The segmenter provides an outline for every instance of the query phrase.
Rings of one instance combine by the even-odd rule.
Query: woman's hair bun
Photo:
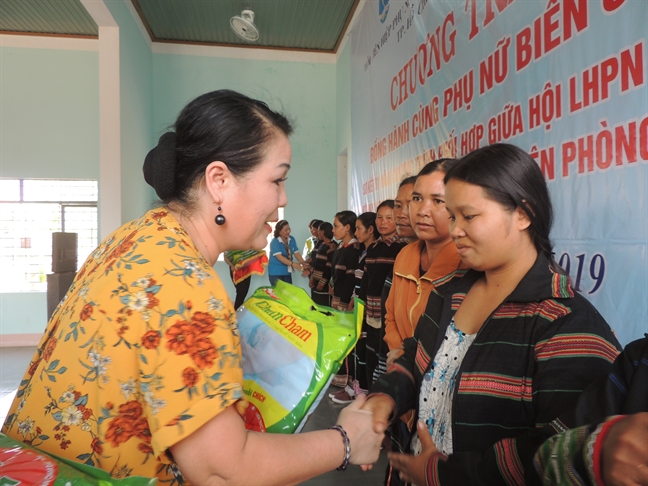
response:
[[[175,178],[176,180],[176,132],[167,132],[160,137],[157,146],[150,150],[145,159],[143,167],[143,172],[145,180],[155,191],[157,195],[163,202],[167,202],[174,197],[176,189]]]

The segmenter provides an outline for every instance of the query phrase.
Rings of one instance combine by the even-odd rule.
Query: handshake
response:
[[[395,413],[395,404],[390,397],[380,394],[376,394],[367,399],[365,395],[359,395],[353,403],[341,411],[337,422],[347,432],[351,448],[350,463],[358,465],[365,471],[370,470],[372,466],[378,459],[385,432]],[[388,454],[390,465],[399,471],[402,480],[415,484],[426,484],[426,466],[429,459],[437,453],[444,461],[446,456],[438,452],[424,423],[420,421],[417,425],[417,430],[422,446],[422,453],[416,456],[391,452]]]

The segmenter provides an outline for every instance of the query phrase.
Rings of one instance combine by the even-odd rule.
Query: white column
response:
[[[99,200],[98,204],[99,218],[99,239],[101,240],[121,225],[121,157],[120,116],[120,45],[119,28],[103,0],[81,0],[83,5],[98,25],[99,35],[99,81],[100,143]]]

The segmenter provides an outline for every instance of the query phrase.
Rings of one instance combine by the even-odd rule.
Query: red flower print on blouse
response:
[[[160,340],[160,335],[158,331],[151,330],[146,333],[142,338],[142,345],[147,349],[155,349],[159,346]]]
[[[57,343],[57,338],[53,336],[48,339],[48,340],[45,346],[45,348],[43,354],[43,359],[47,362],[48,362],[52,355]]]
[[[111,443],[112,447],[116,448],[121,444],[127,441],[135,435],[135,424],[131,418],[119,416],[111,420],[105,436],[106,441]]]
[[[199,336],[201,337],[205,337],[212,333],[216,327],[214,318],[210,314],[199,311],[194,313],[192,317],[192,323],[197,327]]]
[[[151,309],[158,305],[159,305],[159,301],[152,292],[147,292],[148,303],[147,306],[148,309]]]
[[[77,409],[82,412],[82,417],[84,421],[87,421],[93,414],[93,413],[92,409],[88,408],[87,408],[83,405],[79,405],[78,404]]]
[[[167,349],[172,350],[179,355],[187,354],[190,348],[194,345],[196,338],[195,331],[195,327],[184,321],[178,321],[166,331],[167,345]]]
[[[99,439],[95,437],[92,441],[91,445],[91,449],[96,453],[98,454],[102,454],[103,452],[103,447],[102,443]]]
[[[28,373],[30,376],[34,375],[34,374],[42,359],[40,358],[31,363],[28,369]]]
[[[106,441],[110,442],[113,447],[117,447],[122,443],[128,441],[131,437],[136,436],[144,440],[150,441],[150,432],[146,418],[142,417],[142,406],[138,401],[132,400],[119,406],[118,411],[119,415],[111,420],[105,437]]]
[[[139,418],[142,414],[143,409],[141,404],[135,400],[131,400],[119,406],[118,411],[119,415],[135,419]]]
[[[90,318],[93,312],[93,307],[92,305],[88,303],[89,304],[85,304],[81,311],[80,316],[80,320],[84,321]]]
[[[200,376],[193,367],[188,367],[183,370],[182,375],[185,386],[189,388],[194,386],[199,380]]]
[[[213,343],[209,338],[205,338],[196,342],[190,351],[191,358],[194,360],[199,369],[204,369],[212,366],[213,362],[217,357],[217,352]]]
[[[117,259],[129,252],[135,244],[135,240],[134,242],[133,239],[137,233],[137,230],[133,231],[120,242],[110,253],[106,259],[107,261],[107,267],[111,267]]]

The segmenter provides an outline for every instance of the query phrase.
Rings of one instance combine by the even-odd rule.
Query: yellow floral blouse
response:
[[[183,478],[166,450],[243,397],[240,345],[234,309],[216,273],[203,258],[176,219],[163,208],[158,208],[119,228],[98,247],[81,268],[65,298],[50,319],[38,349],[23,379],[2,430],[5,434],[51,453],[106,470],[114,477],[138,476],[159,477],[162,484],[180,484]]]

